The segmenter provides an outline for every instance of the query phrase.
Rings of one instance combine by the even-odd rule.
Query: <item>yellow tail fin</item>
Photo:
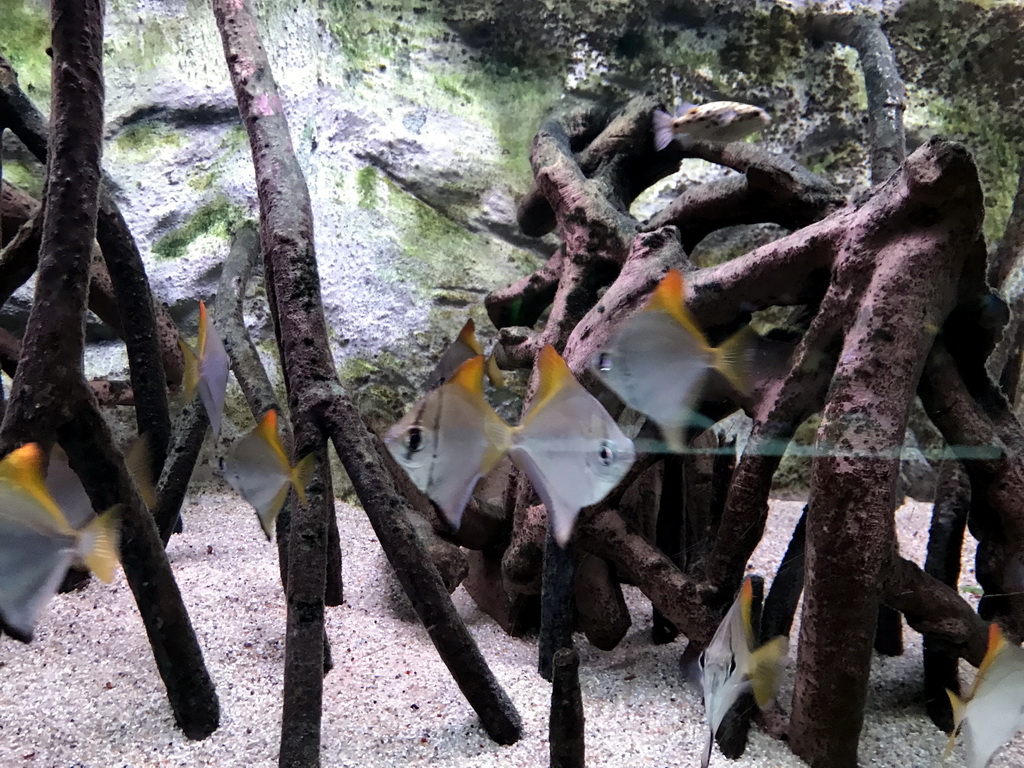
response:
[[[111,582],[119,559],[120,519],[120,507],[115,506],[92,520],[80,533],[81,556],[86,566],[104,582]]]
[[[141,497],[146,505],[151,509],[155,508],[157,501],[156,489],[152,471],[151,449],[149,443],[149,437],[148,433],[139,436],[133,443],[124,457],[127,470],[135,483]]]
[[[788,651],[788,639],[784,636],[778,636],[754,651],[752,655],[750,674],[754,696],[759,708],[764,709],[771,703],[778,691],[779,681],[783,660]]]
[[[303,505],[307,504],[305,489],[311,478],[315,465],[316,458],[314,453],[310,453],[298,462],[291,472],[291,479],[297,493],[300,501]]]
[[[714,349],[715,358],[714,366],[737,391],[745,395],[749,395],[751,390],[750,357],[757,334],[750,326],[746,326]]]

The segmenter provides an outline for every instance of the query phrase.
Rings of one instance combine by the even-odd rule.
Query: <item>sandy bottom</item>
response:
[[[31,646],[0,638],[0,767],[43,765],[49,768],[112,768],[118,766],[276,766],[280,724],[285,615],[274,548],[263,540],[252,512],[233,497],[206,494],[186,510],[186,532],[172,540],[169,553],[218,690],[222,712],[221,727],[204,742],[188,742],[175,727],[131,594],[121,574],[111,587],[94,581],[83,591],[53,599]],[[507,637],[460,588],[453,597],[498,678],[522,713],[525,734],[518,744],[501,748],[490,741],[453,683],[421,626],[401,609],[394,580],[369,525],[359,508],[338,504],[344,542],[345,605],[327,611],[336,668],[326,679],[322,761],[325,766],[547,766],[547,721],[550,687],[537,675],[535,642]],[[634,626],[614,652],[597,652],[579,635],[589,766],[699,766],[705,730],[700,692],[680,679],[678,663],[683,641],[659,647],[650,643],[650,605],[636,589],[626,588]],[[935,766],[940,760],[946,737],[929,723],[920,700],[921,636],[906,629],[907,652],[900,658],[874,660],[866,726],[861,741],[862,766]],[[801,510],[799,502],[775,502],[766,538],[752,562],[759,573],[773,574]],[[897,512],[903,551],[921,562],[931,506],[912,502]],[[734,766],[803,766],[784,745],[754,730],[746,753]],[[998,767],[1024,765],[1024,739],[1020,736],[991,763]],[[973,547],[965,553],[964,584],[972,584]],[[962,745],[946,764],[965,765]],[[796,635],[786,682],[791,687]],[[787,711],[791,688],[785,687],[781,699]]]

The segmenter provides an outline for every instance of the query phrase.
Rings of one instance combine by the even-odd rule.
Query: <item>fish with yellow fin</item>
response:
[[[4,631],[22,642],[29,642],[46,603],[56,592],[69,566],[78,559],[104,582],[111,582],[118,561],[119,517],[116,507],[89,520],[81,527],[74,527],[49,490],[43,474],[44,452],[37,443],[29,443],[11,452],[0,463],[0,622]],[[66,480],[60,468],[51,477],[51,483],[61,487]],[[69,493],[60,495],[66,499],[79,498],[72,488]],[[75,506],[75,516],[88,517]]]
[[[157,502],[156,484],[153,477],[152,464],[152,455],[150,445],[150,439],[148,433],[137,437],[124,455],[125,464],[129,474],[135,484],[141,498],[149,509],[155,509]]]
[[[213,325],[209,320],[205,303],[200,300],[199,307],[198,352],[193,351],[184,341],[178,340],[184,356],[184,399],[190,402],[198,391],[215,437],[219,434],[228,377],[229,359],[219,335]]]
[[[275,521],[283,505],[290,487],[294,487],[302,505],[307,503],[305,491],[315,464],[315,455],[311,453],[292,466],[279,437],[276,410],[271,409],[263,416],[258,425],[232,445],[227,454],[220,462],[225,479],[255,510],[268,541],[272,538]]]
[[[666,148],[676,137],[703,142],[726,143],[739,140],[766,127],[772,121],[767,112],[757,106],[731,101],[718,101],[699,105],[683,102],[673,116],[661,109],[655,111],[652,116],[655,149],[660,151]]]
[[[659,283],[646,306],[622,323],[604,348],[595,354],[591,361],[592,370],[624,403],[641,412],[658,424],[670,451],[681,452],[684,448],[683,434],[685,426],[692,420],[700,386],[707,372],[714,369],[737,391],[748,395],[750,386],[748,366],[752,348],[758,337],[749,327],[745,327],[718,347],[712,347],[684,302],[685,285],[682,273],[672,268]]]
[[[511,429],[486,401],[483,391],[485,358],[480,354],[462,363],[445,383],[421,398],[410,411],[387,432],[384,441],[390,453],[408,474],[416,486],[438,505],[450,525],[457,530],[460,526],[463,512],[477,481],[495,467],[507,451],[510,443]]]
[[[466,322],[460,331],[457,337],[447,348],[436,365],[427,378],[424,386],[426,390],[433,390],[445,383],[454,372],[466,361],[478,355],[483,355],[483,350],[475,334],[475,324],[471,317]],[[501,387],[505,386],[504,376],[498,368],[493,355],[488,357],[485,368],[487,376],[495,387]]]
[[[963,700],[951,691],[947,690],[953,709],[954,726],[946,751],[946,757],[952,752],[957,734],[965,732],[969,751],[968,768],[984,768],[999,749],[1013,738],[1024,725],[1024,649],[1006,639],[996,623],[989,625],[989,636],[986,654],[979,668],[970,694]]]
[[[547,508],[555,540],[562,548],[568,542],[580,509],[599,502],[622,480],[637,457],[633,444],[599,402],[576,379],[567,365],[551,345],[546,345],[538,355],[539,388],[519,427],[514,428],[509,456],[528,477]]]
[[[787,638],[780,635],[760,647],[756,646],[751,614],[753,595],[752,580],[748,575],[744,580],[738,596],[720,624],[710,644],[701,655],[700,662],[704,700],[709,729],[708,739],[702,761],[702,768],[708,767],[716,734],[726,714],[741,695],[751,690],[759,707],[763,710],[772,702],[778,691],[782,667],[788,648]]]

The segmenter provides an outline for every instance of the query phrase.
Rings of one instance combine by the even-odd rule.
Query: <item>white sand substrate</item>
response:
[[[83,591],[54,598],[30,646],[0,638],[0,767],[95,768],[178,766],[276,766],[280,725],[285,616],[274,546],[265,542],[251,510],[233,496],[204,493],[185,509],[185,533],[173,538],[168,551],[220,696],[221,727],[205,741],[190,742],[176,729],[132,597],[121,572],[112,586],[93,581]],[[494,671],[524,717],[522,741],[506,748],[491,742],[452,681],[421,626],[395,596],[396,584],[367,520],[358,508],[338,503],[343,545],[346,603],[326,614],[336,667],[325,680],[322,765],[332,768],[375,766],[548,766],[547,722],[550,687],[536,674],[536,639],[512,639],[478,609],[461,587],[453,598]],[[650,605],[635,588],[625,588],[634,623],[625,640],[611,653],[596,651],[579,634],[588,766],[666,767],[699,765],[705,731],[700,693],[681,679],[678,662],[684,641],[656,647],[650,643]],[[921,636],[906,629],[907,652],[901,657],[874,659],[867,717],[860,750],[862,766],[939,766],[946,739],[927,719],[921,700]],[[753,560],[753,569],[771,579],[801,510],[799,502],[774,502],[767,535]],[[931,506],[910,502],[897,512],[903,552],[922,562]],[[745,756],[731,765],[770,768],[804,765],[786,747],[754,729]],[[997,768],[1024,765],[1024,739],[1020,737],[991,763]],[[795,634],[781,702],[788,712],[796,649]],[[966,548],[963,584],[972,584],[973,547]],[[965,765],[962,744],[945,765]],[[712,764],[730,764],[717,752]],[[964,680],[970,680],[974,671],[964,664]]]

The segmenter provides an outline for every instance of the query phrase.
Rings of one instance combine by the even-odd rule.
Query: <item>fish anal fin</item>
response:
[[[948,758],[955,746],[957,736],[966,713],[966,704],[957,694],[946,688],[946,692],[951,704],[953,716],[953,728],[951,732],[943,755],[943,759]]]
[[[81,532],[81,540],[84,550],[80,555],[86,566],[101,580],[107,583],[112,581],[118,561],[121,511],[119,505],[108,510],[91,521]]]
[[[754,651],[751,657],[750,675],[752,688],[757,704],[761,709],[765,709],[774,699],[779,687],[779,678],[783,659],[788,651],[788,641],[786,637],[780,635]]]
[[[268,541],[272,539],[276,520],[287,496],[288,490],[288,483],[283,483],[281,488],[268,505],[263,510],[257,510],[257,514],[262,529]],[[310,458],[314,455],[310,453]]]
[[[715,367],[736,391],[749,396],[751,388],[750,359],[752,349],[757,339],[757,333],[749,326],[745,326],[715,349]]]
[[[300,501],[303,505],[307,504],[307,500],[305,490],[312,476],[316,463],[316,457],[315,453],[310,453],[298,462],[292,471],[291,476],[292,482]]]

